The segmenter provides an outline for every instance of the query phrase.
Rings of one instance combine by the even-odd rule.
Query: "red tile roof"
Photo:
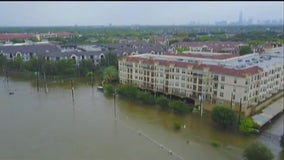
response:
[[[156,62],[160,64],[158,65],[169,66],[170,64],[174,64],[172,65],[183,68],[192,67],[192,69],[197,70],[202,70],[206,68],[208,68],[210,72],[227,75],[239,77],[246,77],[246,75],[252,75],[263,71],[263,69],[257,66],[254,66],[249,68],[241,69],[227,68],[223,66],[216,65],[202,64],[196,64],[185,62],[172,61],[164,60],[159,60],[150,58],[134,57],[126,56],[121,59],[124,59],[129,62],[129,61],[138,63],[140,60],[142,63],[149,64],[153,64]]]
[[[60,33],[56,33],[57,37],[68,37],[73,36],[73,33],[65,32],[58,32]]]
[[[4,33],[0,34],[0,40],[6,40],[21,39],[28,39],[37,37],[34,35],[36,34],[22,33]]]

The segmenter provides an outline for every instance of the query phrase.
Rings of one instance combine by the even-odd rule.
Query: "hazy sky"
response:
[[[255,20],[276,19],[276,20],[283,19],[283,2],[280,1],[276,2],[258,2],[254,1],[250,2],[221,2],[186,2],[182,1],[178,2],[162,2],[158,1],[132,2],[125,1],[103,2],[92,2],[88,1],[82,2],[51,2],[45,1],[47,2],[0,2],[0,26],[47,26],[70,25],[107,25],[111,23],[114,25],[129,25],[133,24],[146,25],[173,25],[188,24],[189,22],[194,21],[202,23],[212,23],[216,21],[226,20],[231,21],[237,21],[241,10],[243,13],[243,19],[247,19],[251,18]]]

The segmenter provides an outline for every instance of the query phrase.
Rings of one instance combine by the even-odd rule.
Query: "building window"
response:
[[[220,97],[223,97],[223,92],[220,92]]]
[[[237,79],[235,77],[234,81],[235,85],[237,83]]]
[[[213,77],[213,81],[214,80],[218,81],[218,75],[214,75]]]
[[[224,89],[224,85],[222,83],[221,85],[221,89]]]
[[[225,81],[225,76],[221,76],[221,81]]]

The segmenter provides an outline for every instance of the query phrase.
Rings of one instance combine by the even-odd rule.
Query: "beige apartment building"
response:
[[[182,98],[188,98],[194,100],[196,104],[200,104],[200,98],[203,97],[203,105],[205,109],[210,110],[217,105],[224,105],[230,107],[236,111],[240,111],[246,115],[256,111],[254,107],[278,92],[283,90],[284,82],[284,68],[283,59],[284,61],[283,47],[271,54],[257,54],[255,53],[243,56],[238,56],[230,54],[225,55],[223,54],[202,55],[194,54],[173,54],[157,55],[149,54],[135,55],[122,57],[119,61],[119,75],[120,83],[125,84],[135,84],[140,88],[169,95],[178,96]]]

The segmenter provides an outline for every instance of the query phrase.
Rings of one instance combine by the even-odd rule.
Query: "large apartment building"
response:
[[[205,109],[211,110],[213,106],[220,105],[225,105],[231,107],[235,110],[240,111],[247,115],[255,111],[255,106],[283,89],[284,83],[284,66],[283,62],[284,58],[283,48],[277,48],[273,53],[267,54],[259,54],[255,53],[242,56],[238,56],[234,54],[213,54],[209,55],[193,54],[169,54],[161,55],[145,54],[128,56],[122,57],[119,61],[119,75],[120,83],[125,84],[134,84],[143,89],[161,93],[168,95],[174,95],[183,98],[190,98],[198,105],[200,97],[203,97],[203,102]]]

